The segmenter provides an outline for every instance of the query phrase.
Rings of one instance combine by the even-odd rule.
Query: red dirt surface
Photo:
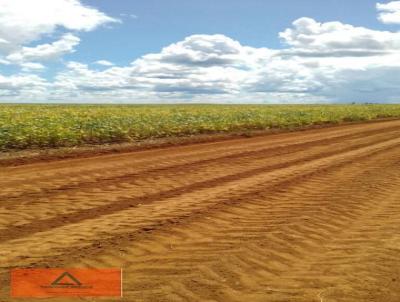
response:
[[[9,296],[9,269],[17,267],[123,267],[124,301],[280,301],[284,302],[379,301],[400,302],[400,121],[387,121],[229,140],[124,153],[28,164],[14,167],[2,167],[0,171],[0,293],[1,301],[14,301]],[[72,301],[58,298],[53,301]]]

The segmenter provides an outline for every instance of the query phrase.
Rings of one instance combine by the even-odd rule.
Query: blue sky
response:
[[[260,103],[287,102],[347,102],[358,101],[399,102],[399,83],[394,80],[400,73],[399,57],[400,49],[400,1],[377,2],[368,0],[330,0],[232,1],[149,0],[145,1],[99,0],[0,0],[0,102],[32,101],[67,102],[252,102]]]
[[[283,46],[278,36],[279,32],[287,28],[295,20],[303,16],[311,17],[321,22],[336,21],[354,25],[377,29],[387,30],[388,26],[377,21],[375,7],[377,1],[365,0],[326,0],[322,1],[310,0],[282,0],[278,1],[254,0],[245,1],[241,0],[204,0],[200,1],[186,0],[149,0],[143,1],[133,0],[129,1],[119,0],[93,0],[83,2],[122,20],[122,24],[113,25],[112,28],[104,28],[87,34],[79,47],[80,51],[70,57],[71,59],[84,61],[105,58],[112,60],[120,64],[127,64],[135,58],[150,52],[159,52],[161,48],[193,34],[223,34],[241,42],[242,44],[257,47],[281,48]],[[138,18],[125,17],[120,14],[134,15]],[[107,47],[103,41],[107,41]]]

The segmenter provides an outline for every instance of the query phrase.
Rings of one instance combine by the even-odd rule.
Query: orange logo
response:
[[[74,297],[95,296],[122,297],[122,269],[83,269],[79,268],[69,269],[60,269],[15,269],[11,270],[11,297],[56,297],[65,296]]]

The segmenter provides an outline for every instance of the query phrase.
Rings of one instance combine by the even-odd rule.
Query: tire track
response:
[[[186,165],[177,170],[156,170],[123,182],[123,186],[113,184],[122,181],[118,178],[110,181],[112,186],[102,183],[98,183],[99,188],[94,194],[90,185],[89,190],[84,186],[79,191],[69,190],[67,199],[64,191],[51,191],[55,194],[47,194],[43,197],[35,199],[32,195],[25,196],[24,202],[15,204],[15,200],[11,199],[8,205],[2,207],[8,211],[0,215],[1,224],[0,229],[0,238],[5,238],[6,234],[26,234],[39,229],[38,223],[44,226],[54,226],[72,222],[106,212],[117,211],[140,204],[163,198],[184,192],[227,182],[251,175],[279,169],[318,158],[352,150],[370,145],[371,136],[354,139],[347,144],[339,143],[328,145],[310,147],[306,149],[296,148],[272,154],[267,153],[240,159],[236,162],[229,158],[218,162],[213,165]],[[374,135],[375,144],[399,135],[397,131]],[[118,190],[110,201],[111,192]],[[92,196],[96,196],[96,200],[92,201]],[[71,201],[78,204],[72,204]],[[33,225],[30,221],[34,221]]]
[[[255,200],[238,203],[229,207],[215,208],[204,219],[204,214],[171,228],[155,230],[152,235],[123,244],[123,252],[113,250],[93,258],[82,255],[80,265],[87,266],[112,265],[123,266],[127,275],[127,297],[140,301],[175,301],[172,295],[179,293],[181,301],[204,301],[208,299],[219,301],[318,301],[322,298],[326,301],[397,301],[400,293],[393,283],[390,290],[383,286],[399,276],[399,254],[393,249],[399,242],[400,238],[396,230],[400,221],[399,192],[394,189],[400,185],[399,160],[387,161],[387,156],[399,155],[399,149],[367,159],[367,164],[376,163],[369,169],[358,172],[346,167],[306,181],[299,186],[294,186],[271,198],[270,194],[255,195]],[[350,202],[344,199],[352,186],[357,186],[359,195]],[[327,185],[327,180],[337,179],[339,175],[344,178]],[[389,177],[393,182],[388,186],[383,177]],[[376,201],[371,203],[370,195],[378,197]],[[385,172],[380,175],[375,172],[383,168]],[[349,188],[349,180],[354,181]],[[382,191],[382,184],[387,188]],[[317,184],[322,186],[315,190]],[[338,191],[338,186],[344,189]]]
[[[245,178],[257,178],[261,175],[267,173],[272,173],[276,170],[290,169],[295,166],[307,165],[308,161],[312,163],[329,159],[331,157],[335,158],[349,154],[358,153],[373,152],[376,147],[381,150],[381,144],[385,148],[397,147],[400,142],[398,138],[388,140],[388,136],[377,140],[375,145],[371,146],[370,142],[350,146],[339,152],[335,150],[317,155],[298,159],[288,162],[279,163],[270,166],[257,168],[238,173],[220,177],[216,179],[201,181],[192,183],[188,186],[180,187],[135,198],[120,199],[115,202],[110,202],[104,205],[93,208],[77,210],[70,213],[55,217],[41,220],[35,220],[31,223],[21,224],[14,226],[9,226],[4,229],[0,229],[0,239],[4,241],[20,238],[29,235],[33,232],[41,232],[68,224],[74,224],[89,219],[93,219],[106,215],[110,215],[137,206],[171,198],[187,193],[194,193],[200,190],[211,188],[215,186],[222,187],[231,183],[241,181]],[[345,159],[339,164],[344,164],[350,161]],[[355,159],[351,158],[350,162]],[[334,160],[329,161],[334,163]],[[396,133],[395,137],[399,135]]]
[[[37,168],[27,168],[20,174],[21,167],[16,167],[6,168],[3,173],[12,172],[12,175],[21,175],[18,177],[10,177],[8,174],[0,184],[7,188],[0,193],[0,198],[4,199],[24,194],[30,189],[38,194],[46,194],[52,190],[65,190],[80,186],[85,183],[92,184],[96,184],[103,179],[114,179],[125,175],[129,176],[130,170],[134,176],[148,170],[161,170],[169,168],[173,168],[178,169],[180,165],[187,165],[210,162],[225,158],[236,158],[260,152],[274,152],[291,147],[301,147],[305,148],[314,144],[318,144],[330,143],[347,139],[358,138],[367,135],[377,134],[381,132],[382,125],[378,125],[378,129],[373,129],[359,133],[356,131],[346,131],[351,133],[349,134],[341,133],[340,131],[331,129],[330,138],[326,138],[320,134],[309,133],[308,138],[303,142],[298,143],[296,139],[291,137],[277,141],[277,147],[273,138],[267,142],[258,138],[246,140],[246,148],[242,144],[238,146],[228,146],[223,150],[197,150],[191,151],[179,150],[179,158],[174,154],[170,156],[165,154],[161,157],[162,161],[157,162],[157,157],[149,159],[150,151],[139,153],[139,159],[135,158],[131,155],[121,155],[117,158],[123,158],[117,163],[114,155],[104,157],[105,163],[101,161],[101,166],[88,164],[82,165],[82,160],[73,160],[79,165],[72,169],[70,167],[64,168],[65,163],[53,163],[43,171],[37,169],[44,165],[39,163]],[[21,180],[26,180],[26,172],[32,171],[36,173],[29,175],[29,183],[21,185]],[[398,130],[399,126],[385,127],[385,132]],[[135,164],[136,165],[127,172],[127,162],[130,165]],[[18,194],[18,189],[23,189],[22,193]],[[52,168],[53,165],[62,167],[56,168]],[[217,144],[221,143],[213,143],[211,146]],[[107,162],[107,157],[111,158]],[[221,151],[224,151],[221,157]],[[103,174],[106,169],[106,175]],[[90,159],[86,160],[90,163]]]

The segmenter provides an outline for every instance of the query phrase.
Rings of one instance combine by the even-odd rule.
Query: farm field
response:
[[[44,162],[0,168],[0,302],[16,301],[9,297],[9,269],[17,267],[122,267],[123,274],[124,301],[241,301],[319,302],[400,301],[400,120],[390,120],[281,133],[268,135],[91,157]],[[179,107],[129,107],[125,110],[116,107],[95,107],[87,113],[92,117],[99,113],[104,120],[96,120],[101,126],[114,109],[122,113],[109,123],[128,120],[133,113],[156,122],[174,121],[166,112],[171,112],[185,120],[190,116],[214,116],[195,126],[196,131],[225,130],[222,126],[235,116],[237,121],[249,122],[250,118],[236,107],[197,106]],[[380,116],[396,116],[400,110],[398,106],[309,106],[296,115],[294,106],[268,107],[247,106],[247,110],[261,123],[266,121],[260,116],[288,116],[281,125],[290,126],[310,122],[340,121],[349,118],[367,119]],[[80,119],[89,120],[81,108],[58,107],[53,118],[47,106],[41,111],[33,105],[32,113],[24,107],[4,107],[6,112],[21,110],[13,125],[29,120],[35,124],[35,116],[48,116],[53,122],[42,125],[45,130],[70,122],[64,116],[69,112],[80,112]],[[226,108],[226,122],[216,108]],[[40,300],[64,302],[72,299],[57,298]],[[167,135],[186,132],[171,126],[172,131]],[[10,138],[4,148],[16,147]],[[210,121],[219,121],[213,130]],[[271,126],[280,119],[270,118]],[[32,146],[28,140],[21,148]],[[117,301],[113,299],[102,299],[98,301]],[[2,110],[2,124],[6,114]],[[254,122],[251,127],[262,126]]]
[[[309,125],[330,123],[334,124],[346,121],[363,121],[388,117],[400,117],[400,105],[25,105],[4,105],[0,106],[0,151],[9,150],[38,148],[71,147],[86,145],[113,143],[132,142],[155,138],[175,137],[202,134],[271,129],[291,129]]]

